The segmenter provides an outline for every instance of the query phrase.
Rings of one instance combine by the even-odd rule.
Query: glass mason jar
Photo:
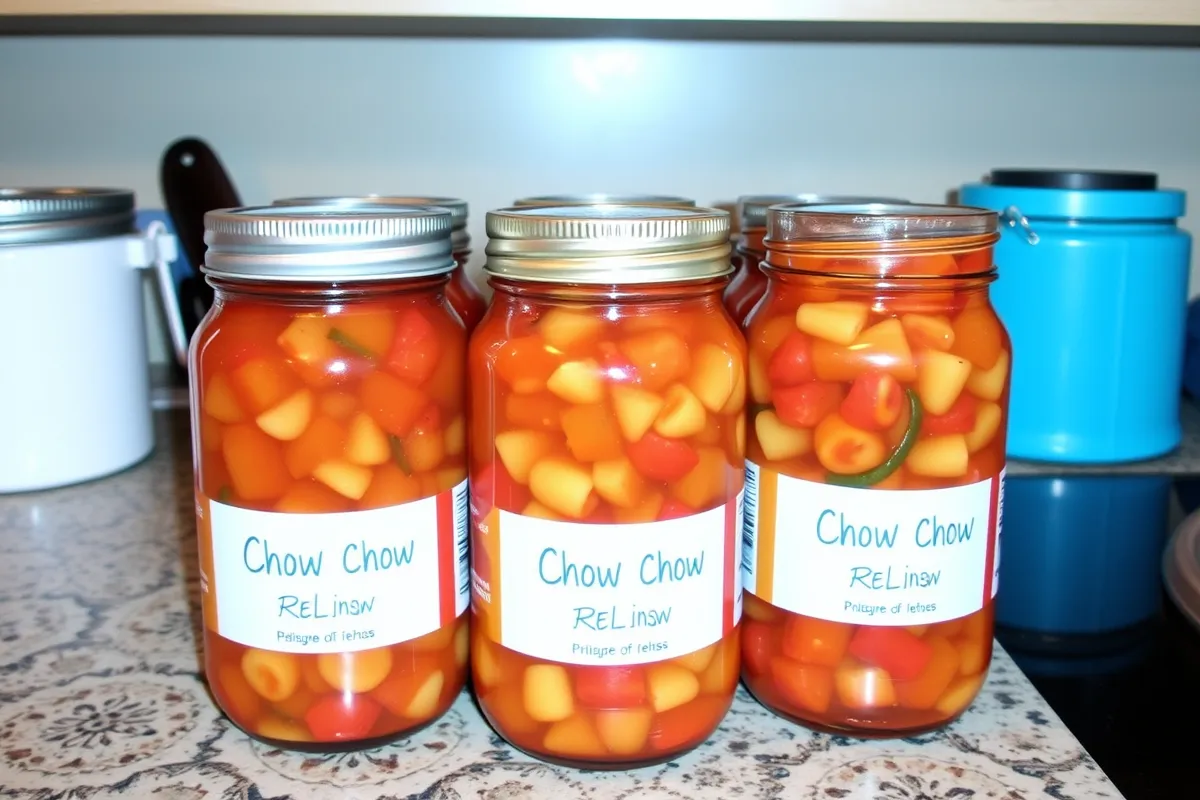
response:
[[[763,239],[766,234],[767,208],[780,204],[851,204],[878,203],[905,204],[908,200],[849,196],[823,196],[815,194],[780,195],[750,195],[738,197],[737,212],[740,234],[733,253],[734,275],[725,294],[725,305],[736,322],[741,326],[766,290],[767,278],[758,266],[766,256]]]
[[[640,206],[644,205],[681,208],[696,207],[695,199],[666,195],[613,194],[600,193],[585,193],[581,194],[572,194],[537,196],[521,198],[514,201],[513,207],[551,207],[613,205],[624,206]]]
[[[493,726],[515,746],[544,760],[593,768],[622,768],[666,761],[706,740],[727,711],[738,680],[740,595],[738,583],[739,504],[744,478],[745,342],[719,302],[729,272],[728,213],[708,208],[580,207],[516,208],[488,213],[487,271],[495,293],[489,311],[472,339],[469,355],[471,445],[473,681],[482,709]]]
[[[434,720],[448,708],[464,684],[468,654],[467,507],[464,398],[466,332],[443,294],[452,269],[449,211],[377,206],[334,211],[327,206],[271,207],[214,211],[206,215],[205,272],[216,301],[193,338],[189,361],[206,674],[221,709],[246,733],[277,746],[312,751],[358,749],[397,738]]]
[[[477,325],[486,309],[486,302],[482,294],[465,272],[471,250],[468,229],[468,203],[464,200],[446,197],[398,196],[365,195],[361,196],[310,197],[289,198],[274,201],[274,205],[333,205],[340,208],[352,208],[364,205],[395,205],[409,207],[440,207],[450,211],[452,222],[452,253],[457,266],[445,288],[445,294],[450,305],[464,322],[468,333]]]
[[[988,300],[998,215],[975,207],[877,205],[775,206],[768,213],[766,295],[747,321],[751,407],[748,429],[745,519],[743,673],[750,691],[773,711],[811,727],[860,736],[903,736],[944,726],[968,708],[984,682],[991,656],[1005,464],[1005,441],[1011,359],[1009,338]]]

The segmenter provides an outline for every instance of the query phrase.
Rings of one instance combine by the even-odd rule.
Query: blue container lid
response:
[[[1158,188],[1158,177],[1155,173],[1118,171],[1038,169],[995,169],[983,181],[962,186],[960,202],[1000,211],[1015,205],[1024,216],[1031,218],[1093,220],[1173,220],[1183,216],[1185,209],[1185,194],[1182,190]]]

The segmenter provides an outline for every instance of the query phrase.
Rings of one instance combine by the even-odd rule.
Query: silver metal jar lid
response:
[[[469,247],[470,239],[467,229],[469,208],[466,201],[458,198],[427,196],[400,196],[370,194],[355,196],[319,196],[286,198],[273,201],[274,206],[307,206],[330,205],[340,208],[354,208],[377,205],[416,207],[436,207],[448,209],[451,213],[452,231],[452,245],[454,252],[461,252]]]
[[[74,241],[124,235],[135,230],[135,194],[131,191],[118,189],[61,187],[57,188],[0,188],[0,245],[22,245]]]
[[[644,284],[709,279],[730,273],[729,213],[715,209],[633,205],[581,205],[552,207],[516,207],[488,212],[485,225],[489,238],[484,269],[491,275],[508,279],[597,285]]]
[[[362,205],[348,210],[326,205],[308,206],[266,206],[216,210],[205,214],[205,273],[211,276],[262,281],[325,283],[428,276],[450,272],[455,266],[450,245],[451,217],[449,210],[381,205]]]
[[[738,217],[741,229],[766,227],[767,210],[770,206],[784,204],[794,205],[857,204],[881,203],[886,204],[908,204],[909,200],[903,199],[845,195],[825,195],[806,193],[798,194],[772,194],[740,196],[737,200]]]
[[[656,195],[589,193],[572,194],[537,196],[522,198],[514,201],[513,207],[543,207],[586,206],[605,205],[638,206],[643,205],[669,207],[696,207],[696,201],[684,197],[665,195]]]
[[[767,213],[767,243],[792,242],[872,242],[959,237],[993,234],[997,231],[998,212],[976,207],[941,205],[868,203],[856,204],[803,205],[798,204],[771,206]]]

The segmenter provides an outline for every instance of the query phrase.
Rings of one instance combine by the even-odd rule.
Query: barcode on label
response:
[[[736,501],[734,523],[734,533],[736,537],[736,554],[735,559],[739,566],[735,573],[734,580],[734,612],[733,623],[737,624],[741,619],[743,608],[743,587],[741,563],[744,557],[744,524],[745,488],[737,494]]]
[[[759,476],[759,466],[746,461],[741,552],[742,589],[751,593],[756,591],[756,577],[755,573],[757,554]]]
[[[998,477],[999,485],[997,494],[996,527],[993,562],[993,571],[991,592],[993,600],[998,592],[1001,561],[1001,551],[1006,469],[1002,469]]]
[[[455,572],[457,592],[456,603],[456,616],[462,614],[469,604],[470,596],[470,578],[468,545],[469,537],[469,500],[468,483],[464,481],[454,488],[453,503],[456,565]]]

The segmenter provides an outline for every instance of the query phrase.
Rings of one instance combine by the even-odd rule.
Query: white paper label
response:
[[[567,523],[500,512],[500,573],[502,577],[501,626],[504,646],[537,658],[573,664],[618,665],[654,662],[693,652],[721,639],[727,627],[725,608],[727,571],[736,570],[737,561],[725,561],[726,509],[724,505],[701,514],[657,522],[615,525]],[[729,581],[731,596],[736,582]]]
[[[442,611],[442,592],[452,592],[455,615],[462,613],[470,599],[466,568],[467,519],[466,508],[467,482],[452,489],[452,541],[439,548],[438,503],[436,496],[388,508],[328,514],[286,514],[244,509],[209,501],[218,634],[240,644],[268,650],[298,653],[350,652],[392,645],[422,636],[447,624]]]
[[[980,610],[993,596],[997,582],[989,557],[993,483],[1001,477],[965,486],[940,489],[888,491],[840,487],[778,475],[774,531],[761,530],[760,486],[761,470],[751,463],[747,470],[747,504],[742,563],[746,590],[757,594],[764,547],[774,547],[770,603],[809,617],[852,624],[919,625],[954,619]]]

